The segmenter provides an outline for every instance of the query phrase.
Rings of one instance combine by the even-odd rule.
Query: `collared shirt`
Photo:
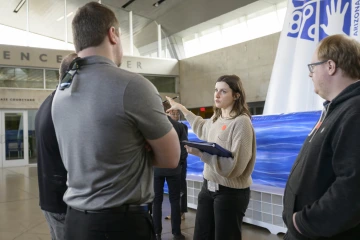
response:
[[[68,171],[67,190],[64,196],[64,201],[70,206],[81,209],[96,210],[115,207],[125,204],[140,204],[152,202],[153,197],[153,175],[151,158],[152,154],[145,150],[145,139],[151,140],[161,138],[170,131],[172,127],[163,110],[161,99],[156,89],[151,82],[139,75],[117,68],[113,62],[106,58],[99,56],[84,57],[84,63],[73,80],[69,88],[62,90],[58,89],[53,102],[52,114],[61,155],[65,166]]]

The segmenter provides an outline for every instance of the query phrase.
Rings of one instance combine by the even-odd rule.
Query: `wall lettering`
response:
[[[24,52],[21,52],[21,60],[24,60],[25,57],[27,61],[28,60],[29,62],[30,58],[30,54],[28,53],[27,52],[26,56]]]
[[[33,98],[0,98],[0,101],[13,101],[11,102],[15,101],[20,102],[18,101],[24,102],[22,101],[29,102],[35,102],[35,99]]]
[[[16,58],[21,60],[22,61],[30,61],[31,59],[32,54],[29,52],[20,52],[20,55],[16,56]],[[2,51],[2,58],[5,60],[14,60],[14,58],[13,54],[12,56],[10,51],[5,51]],[[39,54],[38,56],[40,61],[43,62],[47,62],[49,61],[48,56],[48,54]],[[61,55],[56,55],[55,58],[56,63],[58,63],[60,64],[63,58],[63,56]]]
[[[0,66],[10,66],[30,68],[33,67],[51,69],[58,69],[62,61],[66,55],[71,53],[73,51],[57,50],[25,47],[19,46],[0,45]],[[146,74],[167,75],[178,75],[178,63],[175,61],[166,61],[162,59],[150,59],[134,56],[124,56],[122,63],[121,68],[134,72]]]
[[[10,52],[8,51],[3,51],[3,58],[6,59],[10,59]]]
[[[58,55],[56,56],[57,62],[57,63],[61,63],[62,59],[62,55]]]
[[[44,57],[47,57],[47,54],[41,54],[39,57],[40,61],[45,62],[47,62],[47,59],[44,59]]]
[[[131,69],[132,67],[132,61],[127,61],[127,68]],[[141,62],[136,62],[137,64],[136,63],[136,68],[141,69],[142,69]]]

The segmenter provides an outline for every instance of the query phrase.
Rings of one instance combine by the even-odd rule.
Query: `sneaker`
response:
[[[156,234],[156,240],[162,240],[161,235],[162,234]]]
[[[173,240],[185,240],[185,236],[181,234],[177,235],[173,235]]]

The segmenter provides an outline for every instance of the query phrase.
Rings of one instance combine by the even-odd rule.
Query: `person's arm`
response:
[[[256,144],[255,141],[255,137],[252,126],[251,121],[248,117],[244,116],[238,119],[235,127],[235,131],[232,138],[232,148],[229,150],[233,153],[233,157],[221,157],[216,155],[212,155],[201,151],[195,148],[187,147],[188,152],[195,155],[199,156],[203,162],[207,163],[211,168],[215,172],[220,175],[227,178],[234,178],[240,176],[244,172],[247,167],[254,167],[252,166],[248,166],[249,161],[254,157]]]
[[[175,168],[178,166],[180,153],[180,146],[178,138],[178,136],[173,127],[166,135],[160,138],[154,140],[150,140],[148,139],[147,141],[150,145],[152,149],[154,157],[153,160],[153,164],[155,167],[162,168]],[[177,159],[177,161],[168,161],[172,159]]]
[[[360,160],[359,162],[360,150],[358,140],[360,133],[360,125],[358,122],[360,118],[360,113],[350,115],[344,119],[341,126],[333,133],[334,138],[332,142],[333,156],[331,160],[336,178],[329,188],[321,198],[310,205],[305,206],[302,210],[296,213],[294,218],[299,231],[304,235],[304,239],[315,239],[321,237],[330,237],[350,229],[360,224]],[[295,225],[293,220],[290,224]]]
[[[170,112],[172,110],[179,110],[185,115],[186,115],[192,111],[189,111],[186,107],[181,104],[174,101],[175,100],[169,97],[167,95],[166,98],[167,99],[171,106],[171,108],[170,108],[165,112]]]
[[[123,103],[125,112],[128,117],[129,122],[129,126],[138,129],[144,139],[144,149],[147,142],[151,147],[152,151],[152,158],[150,159],[155,166],[161,168],[174,168],[178,166],[180,155],[180,144],[177,134],[165,113],[164,112],[160,95],[152,83],[148,80],[140,76],[130,74],[133,78],[128,84],[124,93]]]
[[[180,160],[181,160],[185,161],[188,155],[187,151],[184,146],[185,145],[181,142],[185,140],[187,141],[188,139],[187,130],[187,126],[184,124],[180,123],[179,125],[180,129],[180,133],[179,138],[181,146],[181,151]]]
[[[172,99],[168,97],[166,97],[171,106],[172,107],[166,111],[169,112],[172,110],[180,110],[188,121],[191,126],[192,129],[199,139],[207,141],[207,134],[208,128],[211,123],[209,122],[212,120],[206,120],[202,118],[199,116],[197,116],[187,109],[186,108],[186,107],[181,104],[176,102]]]
[[[182,123],[182,125],[183,125],[186,136],[186,140],[189,140],[187,139],[188,137],[188,128],[186,124]]]

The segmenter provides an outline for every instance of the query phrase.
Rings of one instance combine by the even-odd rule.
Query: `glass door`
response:
[[[1,153],[1,163],[2,167],[7,167],[20,166],[27,165],[29,160],[28,155],[29,148],[28,137],[28,126],[27,111],[0,111],[0,134],[1,138],[0,142],[1,148],[0,155]]]

